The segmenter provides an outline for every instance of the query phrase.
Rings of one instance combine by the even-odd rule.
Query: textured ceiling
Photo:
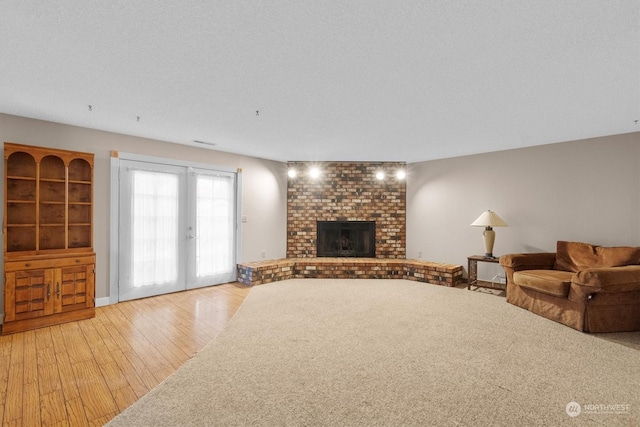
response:
[[[184,144],[199,140],[217,144],[214,149],[282,161],[294,160],[419,161],[639,131],[640,107],[640,0],[435,1],[431,0],[258,1],[92,0],[0,0],[0,112]]]

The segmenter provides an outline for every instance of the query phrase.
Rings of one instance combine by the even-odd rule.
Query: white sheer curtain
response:
[[[197,278],[220,274],[228,272],[234,261],[234,237],[235,193],[233,176],[200,174],[196,174],[196,274]]]
[[[229,282],[236,280],[237,217],[238,177],[234,172],[181,164],[161,163],[159,158],[154,162],[132,159],[121,159],[118,163],[118,251],[118,297],[121,301]]]
[[[132,285],[136,288],[176,281],[178,273],[178,252],[179,178],[178,174],[141,170],[134,170],[132,186],[132,273]]]

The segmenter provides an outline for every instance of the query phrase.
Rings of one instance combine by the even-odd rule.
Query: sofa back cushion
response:
[[[617,267],[627,265],[634,265],[640,263],[640,247],[629,247],[625,246],[617,247],[606,247],[579,242],[558,241],[554,269],[564,271],[577,272],[589,268]]]

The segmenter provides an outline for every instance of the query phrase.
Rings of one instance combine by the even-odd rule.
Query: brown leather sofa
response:
[[[640,331],[640,264],[640,247],[604,247],[586,243],[558,241],[556,253],[526,253],[505,255],[500,258],[500,263],[506,272],[507,280],[507,302],[526,309],[534,313],[581,331],[590,332]]]

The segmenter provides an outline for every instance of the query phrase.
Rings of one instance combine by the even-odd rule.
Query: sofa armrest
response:
[[[627,266],[602,268],[591,268],[580,271],[575,274],[572,279],[572,284],[584,287],[586,292],[592,293],[601,292],[613,292],[640,291],[640,265]]]
[[[503,268],[510,268],[516,271],[536,269],[553,269],[555,261],[555,252],[547,252],[543,253],[523,253],[503,255],[499,260],[500,263]]]

